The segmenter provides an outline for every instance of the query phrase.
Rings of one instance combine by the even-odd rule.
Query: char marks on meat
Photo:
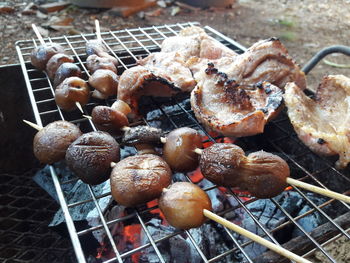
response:
[[[286,49],[278,39],[270,38],[272,39],[260,41],[255,44],[243,54],[230,58],[225,57],[215,60],[207,65],[204,70],[203,67],[205,60],[200,61],[193,59],[191,66],[197,85],[191,94],[191,105],[196,117],[207,129],[219,132],[226,136],[233,136],[237,137],[254,135],[263,132],[265,124],[279,112],[282,102],[282,90],[286,83],[292,80],[299,84],[301,89],[305,89],[305,75],[289,56]]]
[[[322,82],[317,89],[314,99],[308,97],[304,93],[295,83],[288,83],[285,88],[285,93],[284,97],[285,103],[288,108],[288,115],[300,140],[314,152],[321,155],[334,155],[339,154],[339,159],[336,163],[336,167],[341,169],[346,167],[350,161],[350,79],[342,75],[331,75],[324,78]]]
[[[236,56],[236,53],[219,42],[208,36],[202,28],[196,27],[190,27],[182,30],[178,36],[171,37],[164,40],[161,46],[161,51],[151,54],[147,57],[138,61],[139,66],[128,69],[121,75],[118,92],[118,98],[128,103],[131,107],[134,113],[137,113],[138,103],[138,99],[143,95],[170,97],[179,92],[189,92],[193,90],[197,83],[195,80],[191,71],[191,67],[195,67],[194,63],[202,63],[202,59],[216,59],[222,56]]]

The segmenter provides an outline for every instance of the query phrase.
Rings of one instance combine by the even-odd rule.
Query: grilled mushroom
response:
[[[73,63],[74,61],[73,57],[70,56],[62,53],[60,53],[51,57],[47,63],[46,67],[46,71],[48,75],[49,78],[53,80],[59,67],[64,63]]]
[[[94,54],[100,57],[106,58],[110,61],[116,66],[118,66],[119,63],[117,59],[114,57],[108,54],[108,51],[104,44],[101,41],[97,39],[95,40],[91,40],[86,43],[86,52],[89,56]]]
[[[107,69],[112,71],[117,74],[117,69],[115,65],[109,59],[104,57],[100,57],[96,55],[91,55],[87,58],[86,63],[86,65],[90,72],[92,73],[99,69]]]
[[[54,88],[55,88],[60,84],[67,78],[72,77],[81,77],[82,73],[81,74],[81,70],[76,64],[70,63],[64,63],[60,65],[55,74],[54,81]]]
[[[35,157],[42,163],[49,164],[62,160],[65,157],[66,151],[70,144],[80,136],[83,135],[79,128],[75,125],[69,122],[65,121],[56,121],[49,124],[42,129],[35,135],[33,143],[33,149]]]
[[[178,182],[171,185],[168,189],[164,189],[161,196],[159,200],[159,207],[163,213],[168,223],[177,228],[182,229],[186,229],[195,228],[201,226],[204,222],[206,218],[203,214],[203,209],[212,210],[211,201],[208,196],[201,188],[194,184],[187,182]]]
[[[113,198],[120,204],[126,206],[134,206],[148,202],[160,196],[163,188],[167,187],[170,184],[172,175],[171,170],[165,161],[158,156],[151,154],[145,154],[143,155],[130,156],[122,160],[113,168],[110,179],[111,183],[111,190]]]
[[[99,184],[107,180],[110,174],[111,168],[110,169],[111,162],[118,162],[120,158],[120,151],[119,144],[107,133],[98,131],[96,132],[90,132],[81,136],[77,139],[68,147],[66,155],[66,161],[68,166],[83,182],[94,185]]]
[[[198,159],[198,155],[193,151],[197,148],[202,148],[202,142],[200,134],[196,130],[185,127],[182,128],[176,129],[169,133],[163,148],[163,152],[164,158],[172,169],[178,171],[182,172],[186,172],[191,171],[197,168],[199,160]]]
[[[95,89],[92,96],[99,99],[105,99],[109,97],[117,94],[118,84],[118,78],[117,74],[110,70],[104,69],[98,69],[90,76],[89,80],[89,84]]]
[[[127,117],[122,113],[119,111],[113,110],[112,108],[105,106],[95,106],[92,112],[92,120],[96,126],[99,130],[106,131],[115,134],[120,132],[121,128],[128,126],[129,124]]]
[[[50,58],[56,54],[60,53],[64,53],[64,48],[58,44],[52,43],[49,44],[41,45],[35,48],[32,52],[30,57],[32,65],[39,70],[45,70],[45,69]]]
[[[76,102],[79,102],[82,106],[86,104],[89,100],[90,92],[89,88],[85,81],[77,77],[69,77],[62,82],[55,90],[55,100],[58,106],[62,109],[66,111],[71,111],[76,109]]]
[[[200,160],[200,168],[203,175],[205,177],[209,180],[219,185],[230,187],[238,187],[242,190],[246,190],[256,197],[261,198],[271,198],[281,193],[287,186],[286,180],[290,173],[289,166],[283,159],[278,156],[262,151],[252,153],[246,156],[243,150],[236,145],[225,143],[217,143],[203,150]]]

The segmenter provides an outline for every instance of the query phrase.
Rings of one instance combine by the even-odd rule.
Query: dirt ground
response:
[[[260,0],[237,0],[232,8],[222,9],[209,9],[193,11],[183,8],[173,17],[171,13],[176,5],[172,4],[165,8],[155,7],[145,10],[142,16],[138,14],[125,18],[118,17],[108,10],[94,9],[83,9],[71,6],[59,12],[46,14],[23,15],[22,11],[28,5],[27,1],[16,0],[7,2],[15,8],[15,12],[8,14],[0,14],[0,65],[19,63],[15,49],[15,41],[22,39],[30,39],[34,35],[31,29],[31,22],[44,27],[53,23],[52,21],[67,18],[72,19],[69,23],[73,28],[66,30],[48,30],[47,34],[51,36],[60,36],[64,34],[88,33],[94,31],[94,18],[99,19],[103,30],[115,30],[130,27],[152,25],[190,21],[197,21],[204,25],[209,25],[244,45],[248,47],[258,40],[275,36],[279,37],[287,47],[291,55],[300,65],[304,65],[315,53],[325,47],[338,44],[350,46],[350,0],[324,0],[314,1],[310,0],[298,1]],[[343,68],[335,67],[320,63],[311,73],[308,77],[310,88],[316,87],[323,75],[332,74],[342,74],[350,76],[350,67]],[[349,66],[350,58],[343,55],[330,55],[327,60]],[[40,4],[46,1],[33,1]]]

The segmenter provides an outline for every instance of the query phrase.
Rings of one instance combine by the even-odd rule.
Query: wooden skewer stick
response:
[[[221,217],[215,214],[208,210],[204,209],[203,214],[210,219],[236,232],[262,245],[279,254],[296,262],[305,263],[310,263],[312,262],[295,254],[289,251],[284,248],[273,243],[247,230]]]
[[[23,122],[30,126],[38,131],[42,130],[44,128],[36,124],[26,120],[23,120]]]
[[[42,37],[38,29],[35,24],[32,24],[32,27],[35,33],[41,44],[41,45],[45,45],[45,42]]]
[[[95,22],[96,32],[97,38],[101,43],[102,41],[102,39],[101,34],[99,21],[96,19]]]
[[[32,27],[35,33],[41,44],[41,45],[45,45],[46,44],[41,35],[38,29],[35,24],[32,24]],[[83,111],[82,107],[80,103],[76,101],[75,103],[78,109],[83,113]]]
[[[84,114],[84,112],[81,105],[77,100],[75,103],[75,104],[82,114],[83,112]]]
[[[326,189],[316,186],[288,177],[286,181],[288,184],[302,188],[307,190],[313,192],[332,198],[338,200],[343,201],[347,203],[350,203],[350,196],[349,196],[342,194]]]

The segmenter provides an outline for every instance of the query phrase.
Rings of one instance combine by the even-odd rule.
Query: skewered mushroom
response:
[[[122,112],[118,111],[106,106],[97,106],[93,108],[92,113],[92,120],[96,126],[99,130],[106,131],[112,133],[112,134],[119,133],[122,127],[128,126],[129,124],[127,117]]]
[[[81,77],[82,73],[81,74],[81,70],[76,64],[70,63],[64,63],[60,65],[55,74],[54,83],[54,89],[66,79],[70,77]]]
[[[173,226],[177,228],[184,229],[188,229],[198,227],[202,225],[206,219],[203,213],[204,208],[211,211],[212,209],[211,201],[208,196],[201,188],[194,184],[187,182],[178,182],[171,185],[169,189],[164,189],[161,196],[159,200],[159,207],[163,213],[167,221]]]
[[[90,94],[89,88],[85,81],[77,77],[69,77],[62,82],[55,90],[55,100],[57,104],[60,108],[64,110],[69,111],[76,109],[76,102],[80,103],[80,105],[84,105],[88,102]]]
[[[127,157],[116,164],[112,171],[110,179],[111,183],[111,190],[113,198],[120,204],[126,206],[134,206],[148,202],[160,196],[163,188],[168,186],[170,184],[172,175],[171,170],[166,162],[158,156],[151,154],[146,154],[142,155],[139,155]]]
[[[99,69],[107,69],[112,71],[117,74],[117,69],[116,67],[108,58],[100,57],[96,55],[91,55],[87,58],[86,63],[86,65],[90,72],[92,73]]]
[[[47,44],[41,45],[35,48],[32,52],[30,57],[32,65],[39,70],[45,70],[47,63],[52,56],[59,53],[64,53],[64,48],[58,44],[53,43],[49,43]]]
[[[262,151],[252,153],[247,156],[246,157],[244,152],[239,146],[226,143],[217,143],[203,150],[200,160],[200,168],[204,177],[216,184],[231,187],[238,187],[242,190],[247,190],[253,195],[259,198],[271,198],[281,193],[286,188],[287,184],[286,180],[290,174],[289,165],[280,157],[270,153]]]
[[[58,53],[51,57],[47,63],[46,67],[46,71],[48,75],[49,78],[53,80],[59,67],[64,63],[70,63],[74,62],[74,61],[73,57],[70,56],[62,53]]]
[[[163,148],[163,154],[164,158],[172,169],[181,172],[186,172],[194,170],[198,167],[198,155],[193,151],[198,148],[202,147],[202,142],[200,134],[195,130],[187,127],[183,127],[174,130],[167,135],[166,142]]]
[[[117,94],[118,84],[118,78],[117,74],[110,70],[104,69],[97,69],[89,78],[89,84],[95,89],[92,96],[99,99],[105,99],[109,97]]]
[[[108,51],[104,44],[100,41],[102,40],[95,39],[97,40],[91,40],[86,43],[86,52],[89,56],[92,55],[96,55],[100,57],[106,58],[112,62],[115,66],[118,66],[119,63],[117,59],[114,57],[108,54]]]
[[[66,161],[68,166],[83,182],[94,185],[99,184],[107,180],[109,177],[111,169],[110,166],[111,162],[118,162],[120,158],[120,151],[119,144],[107,133],[98,131],[96,132],[90,132],[81,136],[77,139],[68,147],[66,155]]]
[[[56,121],[49,124],[43,128],[38,131],[34,138],[33,145],[33,149],[35,157],[42,163],[51,164],[60,160],[64,159],[67,149],[72,142],[82,135],[82,133],[79,128],[75,125],[69,122],[65,121]]]

